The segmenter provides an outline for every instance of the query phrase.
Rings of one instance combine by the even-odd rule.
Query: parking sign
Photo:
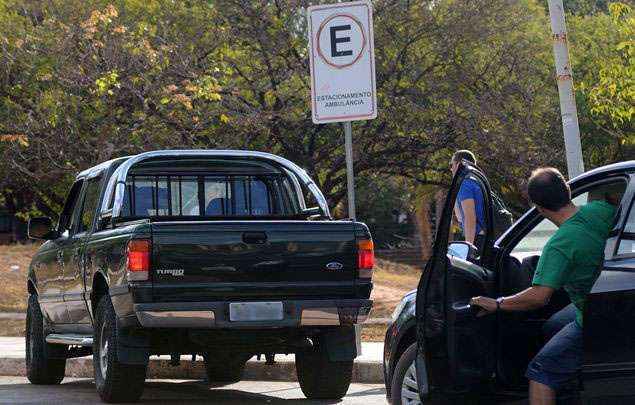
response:
[[[312,119],[315,124],[372,119],[377,117],[372,14],[372,5],[366,1],[353,2],[313,6],[308,9],[308,27],[310,58]]]

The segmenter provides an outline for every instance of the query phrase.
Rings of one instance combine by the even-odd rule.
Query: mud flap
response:
[[[320,344],[326,346],[326,348],[330,361],[346,361],[355,359],[357,357],[358,353],[357,341],[359,336],[356,332],[356,328],[351,326],[352,327],[342,327],[325,333],[320,336]]]
[[[129,328],[124,328],[120,327],[119,319],[117,321],[117,357],[120,362],[124,364],[137,365],[147,365],[149,360],[150,350],[150,339],[146,331]]]

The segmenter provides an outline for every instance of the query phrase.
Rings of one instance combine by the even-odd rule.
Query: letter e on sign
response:
[[[308,10],[308,27],[311,81],[311,101],[313,122],[317,124],[323,123],[375,119],[377,114],[372,14],[372,5],[366,1],[311,6]]]

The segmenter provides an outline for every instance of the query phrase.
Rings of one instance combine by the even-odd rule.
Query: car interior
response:
[[[527,384],[524,373],[529,362],[546,342],[542,326],[552,316],[571,302],[563,289],[555,292],[547,306],[534,311],[500,314],[498,329],[498,368],[497,373],[499,382],[510,387],[523,386]],[[557,228],[552,222],[537,215],[533,223],[523,231],[507,246],[499,275],[499,295],[503,296],[513,294],[530,287],[543,247]],[[627,184],[625,179],[614,179],[594,184],[576,192],[573,199],[575,205],[580,206],[595,200],[604,200],[614,205],[619,205]]]

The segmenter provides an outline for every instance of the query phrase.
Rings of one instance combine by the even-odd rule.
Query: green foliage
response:
[[[569,19],[574,78],[578,84],[576,99],[578,104],[583,142],[588,164],[595,166],[608,162],[633,158],[635,152],[635,14],[631,6],[621,3],[611,3],[609,7],[610,13],[591,16],[576,16]]]
[[[342,127],[311,124],[305,10],[311,1],[222,0],[218,1],[126,0],[51,0],[47,2],[0,0],[0,142],[0,194],[6,203],[28,214],[37,211],[50,215],[57,213],[76,172],[111,158],[160,148],[245,148],[281,154],[306,168],[340,213],[346,194]],[[359,178],[376,180],[380,191],[361,181],[359,211],[370,218],[389,218],[388,207],[403,204],[403,198],[393,199],[401,187],[405,197],[421,186],[444,186],[449,182],[448,158],[456,148],[473,149],[494,185],[516,209],[522,206],[522,181],[535,165],[563,166],[564,156],[548,19],[543,4],[535,0],[490,0],[415,2],[376,0],[374,4],[377,87],[380,111],[377,120],[354,123],[355,170]],[[610,5],[610,16],[602,1],[575,1],[565,5],[576,13],[569,17],[575,76],[586,159],[593,166],[634,156],[628,146],[632,140],[633,18],[629,6]]]

